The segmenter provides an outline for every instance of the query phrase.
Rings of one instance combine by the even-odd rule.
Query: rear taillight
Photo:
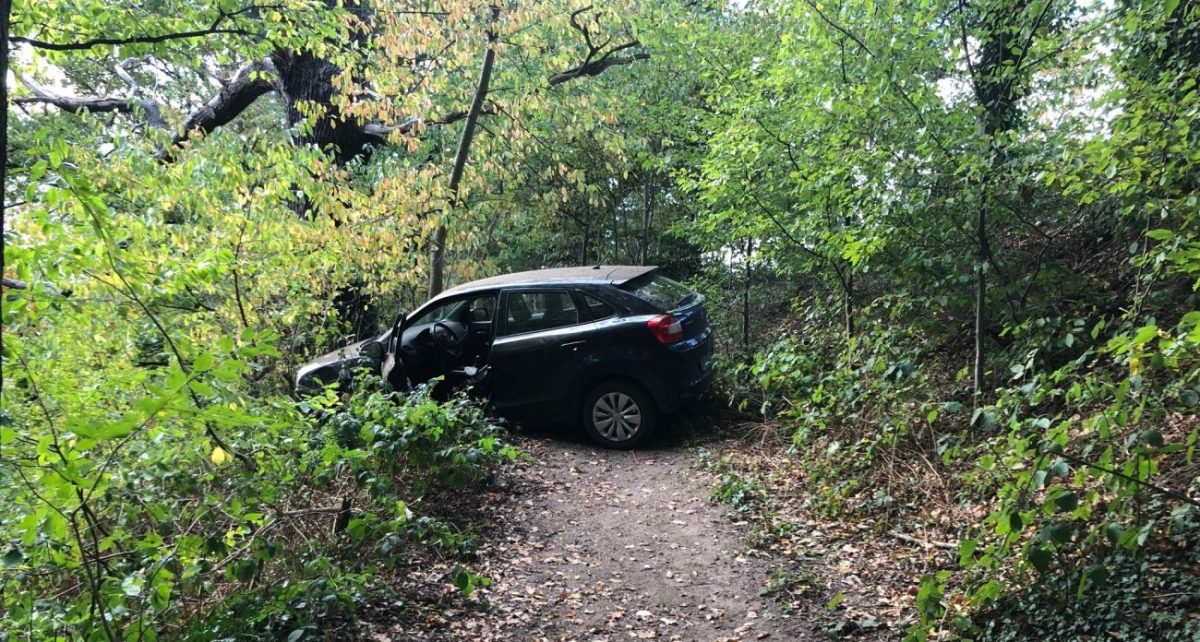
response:
[[[650,319],[647,323],[647,327],[658,341],[663,344],[672,344],[684,339],[683,327],[681,321],[668,314],[661,314]]]

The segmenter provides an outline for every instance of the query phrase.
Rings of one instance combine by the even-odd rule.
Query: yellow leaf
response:
[[[229,458],[228,454],[220,447],[218,446],[213,449],[210,459],[215,465],[220,466],[224,464]]]

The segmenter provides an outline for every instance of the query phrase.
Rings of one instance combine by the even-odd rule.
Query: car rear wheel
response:
[[[583,405],[583,425],[589,438],[603,446],[624,449],[631,448],[642,442],[653,432],[656,422],[656,410],[652,401],[646,393],[634,385],[613,379],[598,385],[587,396]]]

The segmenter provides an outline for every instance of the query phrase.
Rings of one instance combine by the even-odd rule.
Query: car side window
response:
[[[579,313],[571,296],[566,291],[527,291],[508,293],[505,320],[504,335],[512,335],[573,325],[579,323]]]
[[[469,307],[469,319],[471,323],[487,323],[493,321],[496,304],[496,297],[493,295],[488,295],[471,300]]]
[[[615,309],[607,303],[589,294],[580,292],[579,296],[583,304],[581,311],[581,316],[584,322],[588,322],[602,319],[615,315]]]
[[[412,327],[426,325],[442,321],[453,321],[462,323],[473,322],[488,322],[493,318],[495,307],[495,295],[486,295],[478,297],[454,300],[435,306],[407,326]]]

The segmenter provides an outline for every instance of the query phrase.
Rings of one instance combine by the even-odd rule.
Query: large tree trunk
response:
[[[303,127],[293,141],[299,146],[312,146],[330,153],[337,166],[344,166],[352,161],[364,160],[369,156],[371,145],[379,142],[379,138],[368,133],[363,123],[353,118],[345,118],[334,102],[335,93],[334,78],[341,70],[331,63],[305,52],[278,51],[271,58],[277,72],[279,93],[285,104],[288,126],[294,128],[307,119],[300,107],[305,104],[309,110],[315,105],[322,113],[310,127]],[[356,339],[373,334],[377,329],[378,310],[357,281],[343,287],[336,293],[332,302],[339,319],[347,323],[350,334]],[[308,199],[300,196],[291,205],[298,215],[311,218],[317,213],[311,211]]]

